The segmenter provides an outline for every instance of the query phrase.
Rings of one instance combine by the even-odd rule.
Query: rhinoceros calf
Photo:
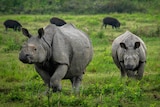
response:
[[[62,79],[70,79],[73,87],[74,91],[78,91],[85,69],[89,63],[91,61],[93,52],[92,51],[92,46],[90,41],[87,35],[81,31],[77,29],[72,25],[71,24],[67,24],[61,27],[56,27],[56,25],[51,24],[43,28],[45,29],[41,28],[38,30],[38,36],[32,36],[27,29],[23,28],[22,29],[23,34],[29,38],[25,44],[23,46],[20,53],[19,54],[19,58],[23,63],[34,64],[36,70],[42,78],[48,87],[53,89],[53,92],[60,91],[61,91],[61,85],[60,83]]]
[[[137,79],[141,79],[143,77],[144,69],[146,61],[146,48],[145,43],[142,41],[143,40],[134,34],[128,31],[126,31],[126,32],[115,39],[112,44],[112,57],[115,63],[120,70],[121,72],[121,76],[123,77],[127,74],[128,77],[132,77]]]

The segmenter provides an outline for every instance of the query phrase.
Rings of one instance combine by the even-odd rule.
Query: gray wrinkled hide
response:
[[[44,50],[47,54],[41,55],[41,57],[45,57],[45,59],[44,60],[40,62],[36,62],[32,61],[35,65],[36,70],[40,75],[46,84],[50,87],[52,87],[54,92],[56,91],[60,91],[61,87],[60,83],[61,79],[70,79],[74,90],[79,90],[79,86],[81,82],[83,74],[84,74],[86,68],[90,61],[91,61],[93,52],[92,51],[92,46],[90,41],[87,35],[70,24],[67,24],[61,27],[56,27],[55,25],[51,24],[44,28],[44,34],[42,38],[40,38],[40,45],[42,44],[43,51]],[[26,50],[22,48],[22,49],[19,56],[21,61],[21,57],[23,57],[26,52],[23,51]],[[30,40],[32,37],[28,39]],[[33,44],[38,45],[34,43],[31,44]]]
[[[139,37],[128,31],[125,32],[125,33],[119,36],[113,41],[112,46],[112,57],[114,61],[117,66],[121,71],[121,75],[122,77],[126,75],[126,73],[128,77],[132,77],[134,78],[141,79],[143,76],[144,68],[146,61],[146,48],[145,44]],[[138,56],[134,59],[137,61],[136,64],[132,64],[135,65],[134,69],[130,70],[126,69],[125,65],[124,64],[124,55],[127,54],[128,54],[129,57]],[[136,42],[140,42],[140,47],[135,49],[134,48]],[[122,48],[120,45],[120,43],[124,43],[127,48],[127,49]],[[130,53],[128,52],[126,51],[130,51]]]

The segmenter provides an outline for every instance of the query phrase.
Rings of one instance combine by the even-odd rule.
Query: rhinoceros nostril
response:
[[[30,55],[28,54],[24,55],[27,57]]]
[[[134,68],[134,66],[132,65],[127,65],[124,67],[128,70],[133,70]]]
[[[28,63],[29,59],[28,61],[29,54],[24,54],[22,51],[19,55],[19,60],[23,62],[24,63]]]

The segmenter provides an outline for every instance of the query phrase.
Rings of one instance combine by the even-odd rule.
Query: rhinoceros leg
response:
[[[66,65],[59,65],[55,72],[52,76],[50,80],[50,87],[52,87],[53,91],[54,92],[61,91],[61,84],[60,83],[62,79],[63,79],[67,72],[68,68],[68,66]]]
[[[71,79],[70,79],[72,84],[72,88],[75,93],[78,93],[79,92],[79,88],[82,80],[83,74],[82,75],[74,77]]]
[[[107,26],[107,25],[106,23],[105,26],[105,30]]]
[[[120,68],[121,73],[121,77],[125,77],[126,73],[125,69],[124,68],[124,64],[122,63],[116,65]]]
[[[43,80],[45,84],[45,85],[49,86],[50,78],[49,74],[43,70],[36,66],[35,67],[36,70]]]
[[[124,69],[121,69],[121,77],[125,77],[126,73]]]
[[[140,79],[138,80],[142,79],[144,71],[145,63],[146,62],[142,63],[141,64],[137,71],[136,79]]]

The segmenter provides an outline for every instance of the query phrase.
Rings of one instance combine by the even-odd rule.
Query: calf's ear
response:
[[[26,28],[22,28],[22,31],[23,35],[27,36],[29,38],[32,36]]]
[[[140,42],[135,42],[134,50],[135,49],[140,47]]]
[[[127,49],[126,45],[124,45],[126,44],[121,42],[120,44],[121,48]]]
[[[44,35],[44,31],[43,28],[40,28],[38,31],[38,35],[39,33],[38,37],[40,38]]]

